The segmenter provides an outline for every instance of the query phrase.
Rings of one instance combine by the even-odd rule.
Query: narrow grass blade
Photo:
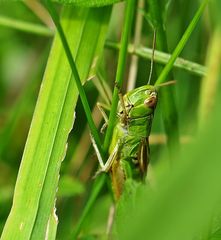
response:
[[[189,38],[196,26],[204,10],[207,5],[209,0],[203,0],[198,10],[194,16],[191,22],[183,35],[181,39],[177,45],[170,58],[167,64],[161,73],[156,82],[155,85],[157,85],[164,82],[172,68],[175,61],[183,49]]]
[[[108,151],[109,144],[111,139],[114,126],[115,119],[116,117],[116,113],[118,101],[118,96],[119,90],[117,89],[122,87],[124,72],[125,68],[127,51],[130,34],[134,12],[135,6],[135,2],[136,1],[132,0],[127,2],[125,14],[124,27],[122,32],[121,41],[121,45],[119,55],[117,70],[116,76],[116,80],[115,84],[117,85],[114,89],[112,102],[111,109],[109,117],[109,121],[108,126],[105,137],[104,144],[104,151]]]
[[[0,25],[3,26],[26,32],[29,33],[35,34],[47,37],[50,37],[54,35],[53,31],[48,28],[44,26],[39,24],[26,22],[21,20],[9,18],[10,17],[0,16]]]
[[[208,60],[209,75],[205,77],[203,81],[202,80],[201,91],[199,110],[199,128],[203,128],[205,124],[208,120],[212,114],[213,112],[214,105],[216,100],[216,96],[219,89],[218,84],[219,84],[218,77],[220,69],[221,57],[221,51],[220,47],[221,37],[221,28],[217,28],[214,33],[211,41],[210,46],[208,53],[208,57],[207,62]]]
[[[173,92],[171,88],[167,88],[160,92],[162,96],[161,102],[161,106],[163,117],[165,129],[166,133],[168,137],[168,147],[172,160],[174,157],[174,152],[179,146],[179,141],[178,120],[178,116],[175,103]],[[183,35],[177,46],[172,54],[170,59],[166,66],[164,67],[155,83],[157,85],[166,81],[175,61],[183,49],[191,34],[195,28],[203,11],[207,4],[209,0],[204,0],[197,11],[187,29]],[[157,41],[157,45],[161,51],[162,50],[167,51],[166,37],[163,28],[162,19],[159,15],[159,4],[156,4],[156,2],[151,0],[150,2],[150,6],[152,10],[151,12],[154,19],[156,23],[156,27],[159,32],[159,36]]]
[[[83,0],[85,1],[79,0],[54,0],[52,1],[57,2],[65,4],[71,4],[76,6],[85,7],[99,7],[107,5],[114,4],[114,3],[122,1],[123,0]]]
[[[159,103],[163,119],[164,126],[167,137],[167,145],[170,157],[171,164],[174,158],[174,153],[179,147],[179,135],[178,116],[177,109],[175,101],[174,92],[172,88],[167,87],[160,91],[160,99]],[[157,35],[156,40],[156,46],[159,50],[163,51],[168,52],[167,39],[166,33],[164,29],[163,16],[164,13],[160,4],[160,0],[150,0],[149,2],[151,19],[154,25],[155,30]],[[157,71],[158,76],[162,70],[162,66],[157,65],[156,69]],[[173,79],[172,73],[169,78]]]
[[[127,5],[125,15],[124,26],[121,39],[121,50],[120,48],[118,63],[116,79],[116,85],[117,83],[119,88],[120,87],[123,81],[124,70],[126,62],[126,57],[129,38],[131,28],[132,24],[134,5],[135,7],[135,2],[136,1],[132,0],[127,2]],[[85,219],[91,208],[93,206],[98,194],[100,191],[105,182],[105,176],[98,176],[98,177],[93,187],[91,194],[82,214],[80,219],[78,222],[72,237],[75,238],[77,237],[85,220]],[[111,112],[109,118],[109,122],[107,131],[105,136],[104,147],[104,151],[107,152],[111,138],[114,125],[114,123],[116,115],[116,111],[118,100],[118,90],[115,86],[112,102]]]
[[[198,76],[206,76],[207,72],[207,67],[206,67],[195,62],[193,62],[183,58],[177,58],[175,62],[174,63],[174,67],[186,70],[187,71]],[[153,50],[152,48],[148,48],[143,46],[135,47],[131,44],[129,44],[128,49],[128,53],[130,54],[134,54],[142,58],[150,60],[152,56],[152,52]],[[171,54],[157,50],[155,50],[154,56],[154,60],[156,63],[167,64],[171,56]],[[114,42],[109,40],[105,42],[105,46],[108,48],[113,49],[119,49],[120,45],[116,42]]]

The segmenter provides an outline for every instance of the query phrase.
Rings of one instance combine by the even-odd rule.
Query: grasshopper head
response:
[[[134,119],[138,118],[147,117],[148,115],[152,115],[156,106],[157,102],[157,91],[155,87],[151,85],[146,85],[135,89],[131,91],[124,95],[124,102],[127,114],[129,119]],[[119,114],[121,114],[123,110],[121,106],[119,110]]]

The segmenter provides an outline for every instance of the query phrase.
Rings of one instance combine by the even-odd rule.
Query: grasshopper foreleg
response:
[[[105,165],[100,153],[98,148],[92,135],[91,134],[90,132],[90,136],[92,143],[93,146],[99,162],[101,168],[104,168]]]
[[[109,106],[108,106],[105,104],[99,102],[98,101],[97,106],[103,117],[105,121],[105,122],[102,127],[100,131],[102,133],[104,133],[104,131],[108,124],[108,118],[106,112],[105,113],[104,109],[109,110],[110,110]]]
[[[122,109],[121,117],[121,121],[125,126],[126,124],[128,119],[128,115],[124,100],[123,95],[120,89],[120,88],[117,83],[115,83],[115,87],[118,89],[118,93],[119,101],[121,105]]]
[[[117,156],[119,147],[119,144],[117,143],[113,150],[108,159],[104,164],[104,162],[99,151],[97,146],[92,135],[90,133],[91,140],[99,162],[100,168],[97,172],[96,171],[95,177],[99,174],[103,172],[108,172],[110,169]]]

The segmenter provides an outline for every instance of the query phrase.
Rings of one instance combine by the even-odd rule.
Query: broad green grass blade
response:
[[[55,197],[59,175],[60,165],[65,155],[67,138],[74,121],[74,110],[78,96],[78,94],[71,70],[58,35],[56,35],[53,44],[44,77],[35,111],[24,152],[22,161],[17,180],[14,196],[13,205],[2,235],[2,239],[45,239],[47,225],[51,215],[54,211]],[[65,31],[72,53],[75,58],[79,73],[83,82],[87,79],[90,68],[101,52],[105,39],[110,8],[94,9],[84,9],[65,7],[62,16],[62,25]]]
[[[51,16],[56,26],[58,32],[65,52],[70,66],[72,71],[73,76],[75,80],[75,81],[84,110],[90,130],[96,145],[101,155],[103,159],[103,150],[101,145],[101,141],[95,124],[92,117],[92,113],[90,109],[89,102],[88,102],[86,94],[82,85],[78,71],[69,46],[63,29],[60,23],[59,15],[58,15],[56,10],[53,5],[50,1],[46,0],[45,2],[44,0],[45,5]]]
[[[56,235],[57,231],[58,220],[55,212],[52,212],[48,221],[47,230],[46,234],[45,239],[56,239]]]

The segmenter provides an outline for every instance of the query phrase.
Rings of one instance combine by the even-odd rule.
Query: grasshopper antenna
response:
[[[149,85],[151,80],[153,70],[154,58],[155,49],[156,41],[156,29],[154,29],[153,41],[152,48],[153,48],[151,60],[150,72],[148,82]]]
[[[154,86],[159,90],[159,88],[166,86],[172,85],[176,84],[176,80],[170,80],[172,81],[168,81]]]

